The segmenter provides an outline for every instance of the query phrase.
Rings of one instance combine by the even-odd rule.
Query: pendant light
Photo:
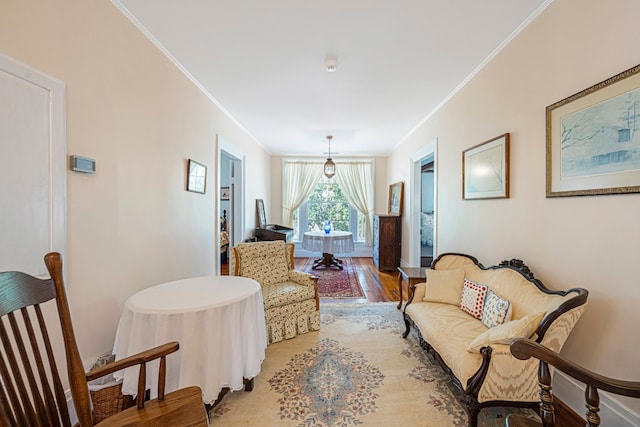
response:
[[[328,152],[328,156],[327,160],[324,165],[324,174],[328,179],[332,178],[335,174],[336,165],[335,164],[332,160],[331,156],[330,147],[332,137],[333,136],[329,135],[325,138],[327,138],[329,146]]]

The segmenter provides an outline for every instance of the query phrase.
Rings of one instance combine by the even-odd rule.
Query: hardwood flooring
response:
[[[397,284],[397,271],[381,272],[374,266],[372,258],[366,257],[360,257],[356,258],[351,258],[357,273],[359,281],[366,298],[351,298],[347,299],[325,298],[320,299],[320,303],[337,302],[361,303],[368,302],[378,302],[399,301],[399,296]],[[301,269],[308,258],[294,258],[296,269]],[[221,264],[221,275],[228,275],[228,264]]]

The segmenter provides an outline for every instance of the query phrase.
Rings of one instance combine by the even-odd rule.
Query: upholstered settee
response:
[[[320,329],[320,317],[317,284],[318,278],[310,274],[295,270],[293,257],[294,245],[281,240],[249,243],[242,243],[232,249],[231,254],[229,271],[231,275],[249,277],[260,283],[264,302],[266,327],[268,343],[273,343],[292,338],[297,335]]]
[[[503,261],[500,265],[485,268],[472,256],[462,254],[446,253],[435,259],[426,274],[426,282],[414,285],[403,313],[406,326],[404,337],[414,328],[424,349],[433,355],[463,394],[462,402],[469,416],[469,426],[476,427],[478,414],[482,408],[492,406],[508,406],[536,408],[539,404],[537,375],[538,363],[534,360],[523,361],[513,357],[509,347],[511,340],[517,338],[530,338],[559,353],[570,332],[586,308],[588,293],[585,289],[576,288],[565,291],[553,291],[546,288],[520,260]]]

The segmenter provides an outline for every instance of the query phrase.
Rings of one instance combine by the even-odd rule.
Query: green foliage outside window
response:
[[[322,179],[308,199],[308,205],[307,218],[308,224],[307,231],[311,231],[324,230],[324,220],[330,220],[332,225],[332,229],[338,231],[350,231],[350,207],[348,202],[341,189],[334,180]]]

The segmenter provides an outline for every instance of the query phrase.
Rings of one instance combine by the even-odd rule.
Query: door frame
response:
[[[221,179],[220,175],[223,152],[235,162],[235,170],[233,178],[230,182],[230,194],[231,214],[227,219],[230,231],[230,247],[241,242],[246,234],[245,223],[245,182],[246,166],[245,168],[246,155],[243,151],[217,133],[216,163],[217,165],[215,177],[215,213],[215,229],[214,233],[215,245],[215,268],[216,274],[220,275],[220,248],[219,244],[220,238],[220,185]]]
[[[437,220],[438,212],[437,208],[438,202],[438,172],[437,149],[437,137],[433,141],[427,144],[410,156],[411,162],[410,187],[411,188],[410,201],[409,266],[421,266],[420,232],[421,226],[420,222],[422,181],[421,172],[421,162],[425,159],[432,156],[434,164],[434,235],[433,239],[434,243],[433,249],[434,259],[437,253]]]

